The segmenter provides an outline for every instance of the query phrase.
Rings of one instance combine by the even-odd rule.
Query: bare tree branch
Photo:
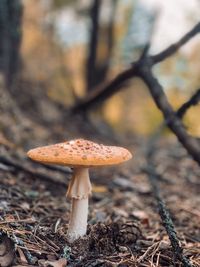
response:
[[[117,75],[115,78],[106,85],[104,84],[100,86],[94,90],[83,100],[79,103],[73,107],[72,111],[75,112],[80,111],[84,111],[88,110],[93,107],[98,103],[102,102],[115,93],[119,91],[124,83],[125,82],[136,76],[136,67],[141,64],[139,64],[141,60],[138,61],[133,63],[131,67]],[[177,52],[179,48],[185,44],[189,41],[196,35],[200,32],[200,22],[194,26],[194,28],[187,33],[176,43],[170,46],[159,54],[153,56],[149,56],[149,61],[151,61],[153,66],[154,65],[164,60],[168,57]],[[147,51],[149,46],[146,46],[142,55],[142,60],[145,56],[147,59],[146,53],[146,49]]]
[[[108,97],[119,90],[122,84],[134,77],[140,77],[144,81],[148,88],[157,106],[162,112],[166,122],[168,126],[177,137],[180,142],[197,163],[200,165],[200,146],[198,141],[187,133],[184,126],[178,116],[182,116],[188,108],[190,106],[198,101],[199,101],[199,92],[190,100],[183,105],[177,113],[173,109],[167,99],[162,87],[158,81],[153,75],[152,70],[153,65],[168,57],[174,53],[183,45],[187,42],[193,37],[200,31],[200,21],[195,27],[184,36],[176,43],[167,49],[155,56],[146,56],[146,53],[143,53],[141,58],[137,62],[133,63],[132,67],[125,71],[121,73],[106,86],[97,90],[84,101],[80,104],[74,108],[74,111],[84,110],[89,108],[98,102],[105,100]]]
[[[151,61],[149,64],[147,59],[145,61],[143,65],[138,72],[138,76],[142,78],[142,79],[146,84],[157,106],[161,111],[166,121],[168,126],[177,137],[180,142],[185,148],[188,152],[193,158],[200,166],[200,146],[198,141],[187,133],[184,126],[181,121],[176,114],[169,103],[161,85],[160,85],[158,81],[153,75],[151,68]]]
[[[196,35],[199,33],[200,33],[200,22],[193,27],[193,29],[188,32],[177,42],[171,45],[166,49],[160,53],[156,55],[150,57],[152,58],[153,64],[156,64],[164,60],[172,55],[178,51],[180,47],[181,47],[189,41]]]
[[[167,125],[167,120],[163,121],[153,134],[149,137],[148,148],[146,153],[146,157],[150,159],[153,155],[155,150],[156,143],[159,137],[160,137],[164,130]],[[191,97],[188,101],[181,105],[176,112],[176,115],[181,119],[182,119],[189,108],[193,105],[197,105],[200,100],[200,89],[198,89]]]
[[[132,67],[128,69],[121,73],[115,78],[107,85],[102,87],[101,86],[97,88],[88,95],[85,100],[84,100],[76,105],[72,108],[72,112],[84,111],[87,110],[95,105],[102,102],[115,93],[121,89],[121,86],[125,84],[124,83],[135,76],[134,73],[134,67]]]

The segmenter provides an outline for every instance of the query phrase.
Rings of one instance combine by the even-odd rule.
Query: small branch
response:
[[[26,258],[26,259],[30,265],[35,265],[35,264],[37,260],[37,258],[32,255],[29,250],[31,249],[28,250],[24,244],[24,242],[18,237],[13,234],[13,237],[15,242],[17,246],[17,247],[21,248]]]
[[[179,108],[176,113],[178,117],[182,119],[185,114],[190,107],[193,106],[197,105],[200,101],[200,88],[199,88],[192,97]]]
[[[200,22],[193,27],[193,29],[188,32],[177,42],[171,45],[166,49],[160,53],[156,55],[150,57],[152,58],[153,64],[156,64],[164,60],[172,55],[178,51],[180,47],[181,47],[189,41],[196,35],[199,33],[200,33]]]

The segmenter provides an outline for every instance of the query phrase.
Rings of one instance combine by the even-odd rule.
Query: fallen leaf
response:
[[[64,258],[60,258],[60,259],[55,261],[51,261],[47,260],[48,261],[43,260],[39,260],[39,266],[44,267],[63,267],[67,266],[67,260]]]
[[[96,193],[104,193],[108,191],[106,187],[105,186],[101,186],[97,185],[99,186],[96,185],[92,185],[92,191]]]
[[[136,210],[132,212],[132,215],[135,217],[139,218],[141,223],[146,225],[149,226],[149,218],[148,214],[144,211],[140,210]]]
[[[1,267],[5,267],[10,266],[14,259],[15,255],[14,249],[14,245],[13,241],[9,238],[8,237],[6,234],[2,233],[1,232],[0,239],[0,265]]]

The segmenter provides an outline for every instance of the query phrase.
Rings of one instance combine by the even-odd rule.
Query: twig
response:
[[[200,218],[200,211],[196,210],[192,210],[188,207],[189,208],[185,208],[184,206],[179,207],[182,208],[180,209],[191,214],[192,215],[196,216]]]
[[[14,237],[15,242],[19,248],[21,248],[29,264],[35,264],[37,260],[37,258],[33,256],[32,255],[28,249],[26,247],[23,241],[18,237],[13,234],[13,239]]]
[[[197,105],[200,101],[200,88],[199,88],[190,99],[186,102],[178,109],[176,113],[179,118],[183,118],[183,117],[187,111],[191,106],[193,106]]]
[[[157,243],[154,243],[150,246],[149,246],[145,252],[142,254],[144,255],[142,255],[137,259],[137,263],[141,263],[146,257],[147,256],[150,254],[153,249],[159,245],[159,242],[155,242]]]
[[[26,219],[12,220],[10,220],[0,221],[0,225],[4,224],[13,223],[27,223],[31,224],[36,222],[37,221],[32,218],[28,218]]]

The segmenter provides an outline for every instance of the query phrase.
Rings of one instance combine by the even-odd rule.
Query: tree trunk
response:
[[[19,67],[19,61],[20,57],[19,55],[19,51],[21,40],[22,33],[21,29],[22,17],[22,5],[21,0],[0,0],[0,37],[1,35],[0,42],[0,72],[3,76],[6,86],[9,87],[11,86]]]
[[[90,13],[91,21],[91,30],[89,43],[88,50],[87,66],[86,73],[86,89],[88,92],[92,90],[101,83],[105,81],[109,68],[111,56],[112,56],[113,40],[114,21],[117,2],[117,0],[110,0],[109,4],[111,9],[110,16],[108,23],[102,27],[99,20],[100,14],[101,5],[104,4],[99,0],[95,0],[92,5]],[[101,57],[99,61],[98,57],[100,45],[104,47],[104,52]]]
[[[93,87],[95,85],[96,71],[96,61],[98,45],[99,29],[100,25],[99,24],[99,16],[101,3],[100,0],[94,0],[90,11],[91,23],[91,28],[89,44],[88,49],[88,53],[86,75],[86,86],[88,91],[90,91]]]

